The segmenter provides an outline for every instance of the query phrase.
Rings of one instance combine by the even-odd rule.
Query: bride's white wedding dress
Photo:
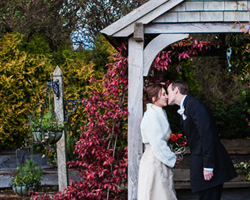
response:
[[[177,200],[174,188],[172,167],[175,165],[176,160],[176,156],[170,149],[167,145],[167,141],[171,133],[171,131],[167,117],[165,111],[160,107],[156,106],[152,104],[147,104],[147,109],[142,120],[141,125],[142,140],[146,147],[140,162],[139,172],[138,179],[138,200]]]

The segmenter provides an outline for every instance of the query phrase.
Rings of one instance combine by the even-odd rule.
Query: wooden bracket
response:
[[[140,22],[138,22],[134,24],[134,33],[133,37],[137,42],[141,42],[144,41],[144,27],[142,23]]]

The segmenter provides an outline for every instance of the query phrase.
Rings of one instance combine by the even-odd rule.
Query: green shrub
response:
[[[27,159],[26,162],[24,166],[18,166],[17,168],[18,174],[15,175],[13,181],[12,179],[12,184],[15,185],[29,185],[29,187],[35,186],[38,187],[40,186],[40,181],[42,180],[43,174],[41,167],[36,168],[36,163],[31,159]]]
[[[39,113],[39,103],[44,104],[44,97],[45,93],[44,88],[51,79],[53,72],[58,64],[63,72],[64,84],[64,98],[72,100],[75,99],[82,99],[88,95],[92,90],[102,90],[100,83],[89,85],[89,79],[101,79],[104,70],[95,71],[95,64],[90,61],[86,62],[86,52],[73,51],[70,45],[66,44],[58,48],[58,51],[52,51],[46,38],[40,35],[34,35],[29,40],[24,36],[18,33],[7,34],[0,39],[0,126],[0,149],[12,149],[19,148],[22,144],[25,138],[31,137],[27,124],[29,115],[34,111]],[[82,124],[86,123],[84,108],[82,103],[70,119],[70,137],[79,138],[79,130]],[[29,83],[29,79],[32,82],[33,86]],[[103,67],[107,64],[104,62]]]
[[[221,104],[216,106],[213,112],[217,124],[219,135],[220,133],[221,138],[233,139],[234,138],[244,138],[249,137],[250,129],[249,125],[248,127],[246,119],[248,115],[246,111],[248,105],[245,103],[250,101],[250,96],[247,97],[240,100],[235,101],[234,103],[227,107],[226,107],[222,105]]]
[[[51,63],[51,60],[43,55],[27,53],[24,49],[25,37],[17,33],[15,34],[8,34],[0,39],[0,145],[1,149],[5,148],[6,149],[15,148],[21,145],[23,138],[27,137],[28,131],[27,126],[26,128],[27,117],[31,110],[35,110],[41,93],[42,93],[45,81],[49,80],[49,75],[52,71],[54,67]],[[31,80],[36,89],[36,93],[34,96],[32,89],[28,80]]]

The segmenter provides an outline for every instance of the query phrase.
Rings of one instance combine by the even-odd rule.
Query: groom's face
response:
[[[167,89],[168,105],[175,105],[176,103],[175,102],[176,98],[176,94],[175,90],[172,90],[172,84],[170,84]]]

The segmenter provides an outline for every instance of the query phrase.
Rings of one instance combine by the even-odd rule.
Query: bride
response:
[[[167,141],[171,133],[170,127],[166,113],[163,107],[167,105],[167,95],[165,90],[162,85],[153,84],[147,87],[144,94],[144,105],[146,105],[146,111],[142,120],[140,127],[141,127],[142,141],[145,145],[146,148],[140,162],[138,184],[138,200],[177,200],[174,188],[173,181],[173,173],[172,168],[176,165],[178,160],[175,155],[170,149],[167,144]]]

